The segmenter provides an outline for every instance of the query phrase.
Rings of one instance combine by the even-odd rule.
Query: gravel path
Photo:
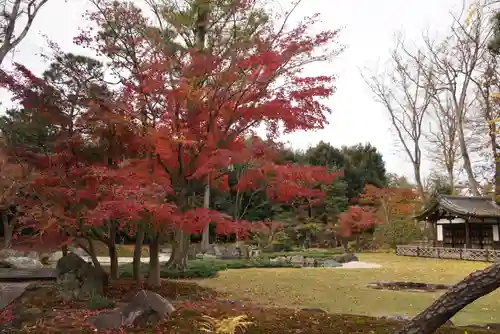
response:
[[[381,268],[382,266],[378,264],[374,263],[370,263],[359,261],[355,261],[351,262],[345,263],[341,266],[343,267],[336,267],[335,269],[351,269],[370,268]]]

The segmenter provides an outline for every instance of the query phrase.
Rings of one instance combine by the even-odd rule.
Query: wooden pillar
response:
[[[432,222],[433,239],[433,247],[436,247],[437,245],[437,222],[432,221],[434,222]]]
[[[468,222],[466,221],[464,224],[465,228],[465,232],[466,248],[470,249],[471,248],[472,248],[470,232],[470,227]]]

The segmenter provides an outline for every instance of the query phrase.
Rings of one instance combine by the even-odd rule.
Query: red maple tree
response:
[[[120,79],[120,85],[114,89],[115,98],[106,102],[106,109],[116,115],[113,124],[130,130],[135,136],[116,136],[127,150],[110,158],[121,160],[111,166],[101,161],[91,163],[69,145],[61,150],[64,161],[49,157],[48,172],[44,180],[39,183],[46,193],[60,194],[52,203],[65,213],[44,209],[48,222],[58,218],[68,223],[65,229],[75,228],[81,232],[81,224],[97,225],[115,219],[123,223],[138,220],[146,222],[150,240],[150,279],[160,278],[157,263],[158,242],[161,232],[173,230],[175,235],[170,265],[179,268],[184,267],[189,234],[201,231],[208,222],[216,222],[219,232],[227,233],[241,227],[241,222],[233,222],[219,212],[199,207],[196,200],[208,178],[221,179],[228,173],[228,165],[250,161],[253,167],[237,186],[243,189],[256,187],[256,180],[268,180],[268,195],[279,201],[289,201],[300,197],[315,198],[322,192],[311,186],[333,178],[326,170],[318,167],[273,164],[264,150],[248,150],[245,142],[259,126],[266,125],[268,140],[276,139],[281,133],[324,128],[329,108],[322,102],[334,93],[333,76],[307,76],[302,73],[304,66],[312,62],[328,59],[331,53],[316,54],[335,41],[338,31],[310,32],[318,17],[307,18],[292,30],[271,23],[245,40],[212,44],[206,47],[198,43],[203,31],[215,29],[201,9],[196,18],[197,30],[196,41],[174,49],[174,43],[169,41],[170,51],[160,30],[152,27],[142,12],[131,4],[99,1],[99,10],[88,16],[98,26],[98,30],[82,34],[77,40],[79,44],[94,48],[110,59],[112,68]],[[55,112],[58,108],[37,96],[33,104],[32,85],[46,85],[19,64],[15,74],[3,74],[1,82],[13,91],[20,101],[45,112]],[[256,5],[253,0],[234,2],[231,14],[249,18],[249,11]],[[87,111],[104,106],[91,98],[86,107]],[[66,138],[66,142],[82,144],[83,134],[78,137]],[[87,117],[80,117],[84,128],[93,123]],[[71,216],[67,214],[67,206],[73,210]]]
[[[367,205],[373,207],[380,221],[387,222],[400,218],[409,216],[415,212],[418,197],[416,192],[413,188],[399,187],[392,187],[380,188],[373,185],[366,185],[359,199],[360,204]]]
[[[353,235],[359,234],[372,227],[377,223],[377,219],[371,207],[355,205],[351,206],[344,212],[339,215],[339,228],[341,236],[345,237],[349,237]]]

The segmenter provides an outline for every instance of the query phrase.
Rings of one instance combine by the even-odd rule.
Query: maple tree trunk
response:
[[[61,248],[61,249],[63,256],[66,256],[68,253],[68,245],[63,245]]]
[[[116,239],[118,226],[116,220],[111,220],[109,228],[109,238],[106,243],[108,248],[108,252],[110,260],[110,279],[119,279],[118,259],[118,255],[116,245]]]
[[[11,246],[13,230],[13,228],[12,224],[9,224],[8,218],[7,214],[3,213],[2,216],[3,227],[4,235],[4,247],[6,248],[10,248]]]
[[[147,281],[149,286],[154,287],[159,287],[161,284],[160,266],[159,257],[159,253],[160,245],[159,247],[160,234],[156,231],[151,239],[149,245],[149,264],[148,279]]]
[[[344,249],[345,252],[348,252],[348,239],[345,237],[343,237],[342,240],[342,245]]]
[[[141,261],[142,249],[144,238],[144,227],[141,225],[139,225],[136,231],[136,237],[134,250],[133,257],[133,279],[137,281],[138,281],[142,280],[141,267]]]
[[[209,248],[210,242],[209,237],[210,239],[210,223],[208,223],[204,228],[202,236],[201,245],[201,249],[202,253],[206,253],[207,252]],[[208,181],[205,187],[204,200],[204,208],[209,209],[210,205],[210,185]]]
[[[108,250],[110,261],[110,270],[109,274],[111,279],[117,279],[120,277],[119,276],[118,255],[116,245],[112,239],[108,245]]]
[[[174,239],[172,245],[172,253],[168,262],[166,267],[179,270],[185,270],[187,267],[187,256],[189,245],[189,234],[180,229],[174,232]]]
[[[477,299],[490,293],[500,287],[500,262],[492,265],[483,270],[474,272],[452,287],[431,305],[396,332],[396,334],[429,334],[433,333],[453,316],[465,307],[473,302]]]

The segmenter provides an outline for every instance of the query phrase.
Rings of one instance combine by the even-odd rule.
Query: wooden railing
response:
[[[438,247],[402,245],[397,247],[396,252],[397,255],[404,256],[425,257],[430,258],[455,259],[478,261],[494,262],[500,260],[500,250],[484,249],[447,248]]]

